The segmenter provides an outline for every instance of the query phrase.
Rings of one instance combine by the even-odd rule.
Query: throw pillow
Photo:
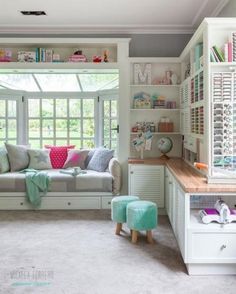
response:
[[[74,167],[78,167],[78,165],[81,169],[85,169],[85,161],[88,155],[89,151],[90,150],[75,150],[71,149],[73,150],[68,150],[68,154],[67,159],[63,167],[64,168]]]
[[[28,152],[30,160],[29,164],[29,168],[40,170],[45,169],[51,169],[52,167],[49,154],[50,154],[50,150],[45,150],[30,149]]]
[[[76,146],[75,145],[65,146],[55,146],[45,145],[45,148],[50,149],[50,158],[52,166],[54,169],[58,169],[63,168],[64,165],[66,161],[68,153],[68,149],[72,149]]]
[[[7,143],[5,143],[5,146],[7,150],[10,166],[11,172],[18,171],[22,170],[28,167],[29,163],[29,158],[27,150],[27,146],[19,145],[14,145]]]
[[[89,150],[88,155],[85,161],[85,167],[86,169],[95,152],[96,148]]]
[[[104,172],[107,168],[110,160],[113,156],[114,154],[114,150],[110,150],[102,147],[96,149],[87,167],[87,169],[94,170],[100,172]]]
[[[0,147],[0,173],[5,173],[9,171],[10,169],[10,168],[7,152],[5,148],[4,147]]]

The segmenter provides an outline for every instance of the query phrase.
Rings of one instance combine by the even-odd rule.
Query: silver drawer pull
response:
[[[221,250],[224,250],[227,246],[225,244],[221,246]]]

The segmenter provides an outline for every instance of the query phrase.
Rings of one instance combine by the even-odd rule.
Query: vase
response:
[[[174,85],[176,85],[178,81],[178,78],[176,74],[174,72],[171,76],[171,83]]]

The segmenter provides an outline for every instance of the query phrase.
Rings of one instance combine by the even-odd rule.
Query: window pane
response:
[[[73,119],[69,120],[69,131],[70,137],[74,138],[77,137],[77,138],[81,137],[81,125],[80,127],[81,121],[78,119]]]
[[[94,117],[94,99],[83,99],[83,117]]]
[[[42,147],[44,147],[46,145],[54,145],[54,141],[51,139],[44,139],[42,142]]]
[[[79,76],[83,90],[84,91],[96,91],[103,88],[109,89],[113,88],[108,85],[115,79],[118,79],[118,74],[79,74]]]
[[[108,139],[104,139],[103,144],[105,148],[110,148],[110,140]]]
[[[110,120],[108,119],[104,119],[104,138],[109,138],[110,136]]]
[[[38,99],[29,99],[28,102],[28,113],[29,117],[39,117],[40,115],[40,100]]]
[[[117,150],[117,140],[113,141],[111,141],[111,147],[109,148],[116,150]]]
[[[56,99],[56,117],[67,117],[67,100],[65,99]]]
[[[83,122],[83,137],[93,137],[95,136],[94,127],[94,120],[92,119],[84,119]]]
[[[16,117],[16,101],[13,101],[9,100],[8,103],[8,117]]]
[[[42,116],[45,117],[51,117],[51,119],[54,115],[54,111],[53,107],[54,103],[54,99],[42,99]]]
[[[60,140],[56,140],[55,145],[59,146],[63,146],[68,145],[69,141],[68,143],[67,139],[58,139]]]
[[[8,138],[16,138],[17,136],[17,132],[16,128],[17,130],[16,120],[14,119],[9,119],[8,122]]]
[[[0,119],[0,139],[5,140],[6,136],[6,124],[4,123],[6,123],[5,119]]]
[[[40,141],[39,140],[35,140],[31,139],[29,142],[30,146],[30,148],[34,149],[38,149],[42,147],[40,144]]]
[[[8,88],[12,89],[28,91],[34,91],[38,92],[39,90],[39,89],[33,78],[31,74],[0,74],[0,83]]]
[[[69,104],[69,109],[70,117],[80,117],[81,115],[81,100],[79,99],[70,99]]]
[[[29,122],[29,138],[40,138],[40,120],[36,119],[38,120],[34,119],[36,120],[32,119],[30,119]]]
[[[17,140],[15,139],[8,139],[7,142],[11,144],[16,145],[17,144]]]
[[[46,136],[46,138],[49,137],[53,137],[54,131],[54,125],[53,120],[45,119],[43,119],[42,122],[42,135],[45,139]]]
[[[95,146],[94,140],[84,140],[83,143],[83,148],[94,148]]]
[[[6,101],[4,100],[0,100],[0,117],[5,117],[6,111],[5,113],[6,109]]]
[[[103,102],[104,104],[104,117],[110,117],[110,101],[105,101]]]
[[[35,77],[39,83],[43,91],[65,91],[69,92],[74,91],[80,91],[80,88],[75,74],[35,74]]]
[[[57,119],[56,122],[56,138],[67,138],[67,120],[59,119]]]
[[[69,145],[75,145],[75,149],[80,149],[82,147],[81,142],[81,140],[72,139],[70,140],[69,141]]]
[[[111,116],[113,117],[117,117],[117,101],[113,101],[115,100],[111,101]]]

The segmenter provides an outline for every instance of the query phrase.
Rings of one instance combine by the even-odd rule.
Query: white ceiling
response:
[[[205,17],[217,16],[224,6],[227,4],[228,0],[127,0],[47,0],[42,0],[38,1],[28,0],[0,0],[0,33],[101,33],[192,33],[202,20]],[[24,16],[20,14],[20,10],[44,10],[48,16]]]

